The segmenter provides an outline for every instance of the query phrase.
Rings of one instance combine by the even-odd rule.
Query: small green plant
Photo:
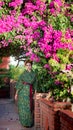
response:
[[[24,67],[23,66],[21,67],[22,66],[15,67],[14,65],[10,65],[10,69],[9,70],[11,79],[13,79],[17,81],[19,76],[20,76],[20,74],[24,71]]]
[[[0,69],[0,88],[4,87],[8,87],[9,79],[10,79],[10,75],[9,70],[5,69]]]

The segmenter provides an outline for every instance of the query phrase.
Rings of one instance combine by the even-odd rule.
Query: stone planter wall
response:
[[[35,130],[73,130],[73,125],[72,127],[73,119],[73,112],[71,110],[71,103],[67,102],[65,103],[59,102],[55,103],[57,102],[52,102],[47,100],[44,98],[42,98],[36,94],[35,99]]]

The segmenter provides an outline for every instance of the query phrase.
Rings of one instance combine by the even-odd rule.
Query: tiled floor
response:
[[[10,99],[0,99],[0,130],[36,130],[33,128],[26,128],[22,127],[19,121],[18,113],[17,112],[17,108],[13,101]]]

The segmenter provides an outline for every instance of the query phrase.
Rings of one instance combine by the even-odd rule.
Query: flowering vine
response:
[[[0,3],[0,11],[1,9],[0,18],[0,50],[4,48],[6,48],[11,45],[13,46],[18,45],[25,53],[26,57],[28,57],[33,61],[42,63],[43,67],[45,68],[51,73],[51,69],[52,71],[53,72],[57,72],[58,70],[62,71],[63,69],[66,70],[72,70],[72,65],[71,67],[69,66],[73,64],[72,56],[73,56],[73,11],[73,3],[71,2],[66,2],[63,0],[48,0],[50,1],[44,0],[26,0],[28,1],[20,0],[1,0]],[[59,75],[55,77],[55,83],[59,83],[59,79],[60,75]]]

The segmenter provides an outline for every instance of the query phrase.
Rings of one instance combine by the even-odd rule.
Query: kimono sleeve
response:
[[[33,87],[34,91],[37,91],[38,82],[37,75],[35,75],[35,78],[33,83]]]
[[[18,89],[18,91],[22,88],[23,84],[22,83],[23,79],[23,75],[24,74],[20,75],[17,82],[15,87],[17,91]]]

